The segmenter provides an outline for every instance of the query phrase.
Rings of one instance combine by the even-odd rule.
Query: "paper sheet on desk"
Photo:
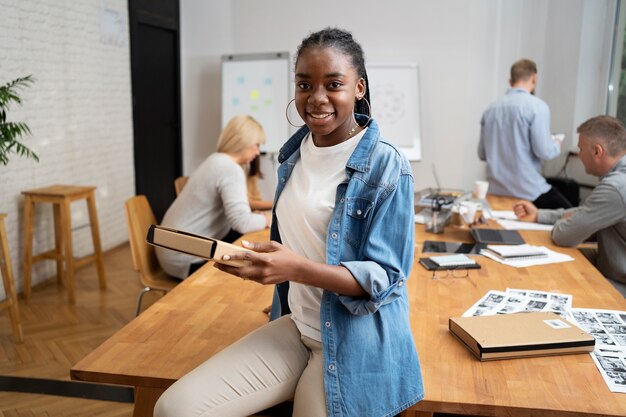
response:
[[[536,223],[532,223],[519,221],[513,211],[509,210],[489,210],[484,213],[485,218],[489,219],[492,218],[505,229],[510,230],[539,230],[550,231],[554,228],[552,225],[548,225]]]
[[[486,251],[481,251],[481,255],[482,255],[503,264],[519,268],[526,267],[571,261],[575,260],[568,255],[556,252],[544,247],[545,250],[549,256],[540,258],[530,259],[506,260],[502,260],[493,255]]]
[[[505,229],[510,230],[537,230],[550,231],[553,229],[553,225],[525,222],[514,220],[503,220],[501,219],[496,222]]]
[[[626,311],[622,311],[598,309],[574,308],[568,311],[568,319],[579,327],[593,335],[596,339],[596,346],[591,355],[604,380],[611,392],[626,393],[626,336],[623,332],[623,328],[626,327]]]
[[[483,214],[485,218],[489,219],[489,218],[505,220],[517,220],[517,217],[512,210],[488,210]]]

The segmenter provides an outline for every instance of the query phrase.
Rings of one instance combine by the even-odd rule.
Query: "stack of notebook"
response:
[[[468,269],[476,269],[481,267],[474,259],[462,254],[458,254],[456,255],[433,256],[428,258],[420,258],[420,263],[428,270],[439,270],[463,268]]]
[[[481,254],[500,263],[511,266],[520,268],[553,263],[571,261],[575,259],[566,254],[556,252],[545,247],[538,246],[525,245],[488,245],[486,249],[481,249]]]
[[[549,255],[545,247],[523,244],[521,245],[488,245],[485,251],[501,260],[505,261],[527,259],[545,258]]]

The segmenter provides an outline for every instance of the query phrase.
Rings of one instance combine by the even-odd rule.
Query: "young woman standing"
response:
[[[305,124],[281,149],[270,242],[243,244],[255,253],[232,253],[228,258],[249,260],[252,265],[239,268],[218,265],[223,271],[264,284],[278,284],[280,297],[275,297],[275,307],[282,315],[214,356],[170,387],[156,404],[155,416],[247,416],[286,400],[294,399],[294,416],[393,416],[424,398],[419,363],[409,324],[409,310],[406,286],[414,255],[413,180],[409,163],[393,146],[381,138],[376,122],[369,117],[367,80],[362,49],[348,32],[329,28],[309,35],[298,48],[295,70],[295,105]]]

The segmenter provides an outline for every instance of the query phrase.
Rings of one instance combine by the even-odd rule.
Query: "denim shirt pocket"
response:
[[[367,199],[359,197],[348,197],[346,200],[346,210],[348,222],[344,231],[345,241],[352,246],[356,248],[360,247],[368,229],[371,221],[371,216],[373,211],[374,203]]]

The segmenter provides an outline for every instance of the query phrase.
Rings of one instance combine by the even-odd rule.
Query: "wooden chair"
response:
[[[182,190],[186,184],[189,178],[188,176],[179,176],[179,177],[175,179],[174,186],[175,184],[176,195],[179,195]]]
[[[140,292],[137,299],[136,312],[136,316],[140,313],[143,296],[147,292],[155,290],[165,293],[175,287],[181,281],[166,274],[159,265],[154,248],[146,242],[146,237],[149,226],[156,223],[155,217],[147,198],[143,195],[138,195],[127,200],[125,204],[129,239],[132,255],[134,268],[138,273],[140,282],[144,287]]]

